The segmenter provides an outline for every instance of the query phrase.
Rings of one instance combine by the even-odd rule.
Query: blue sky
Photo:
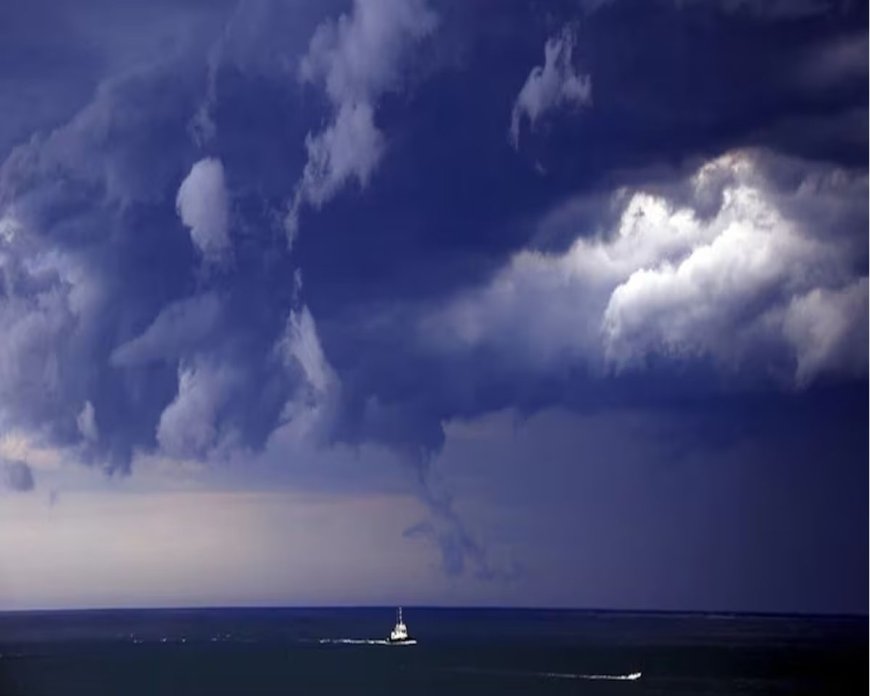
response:
[[[684,0],[472,3],[419,0],[62,3],[45,0],[0,8],[0,394],[0,607],[407,603],[863,613],[867,611],[868,17],[860,3],[836,1]]]

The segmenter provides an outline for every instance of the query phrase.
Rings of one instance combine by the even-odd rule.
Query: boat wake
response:
[[[382,639],[378,640],[372,639],[361,639],[341,638],[333,639],[329,638],[319,639],[318,644],[331,644],[354,645],[386,645],[390,646],[397,645],[416,645],[416,640],[409,640],[398,643]]]
[[[583,674],[561,673],[537,673],[536,676],[540,676],[548,678],[561,679],[605,680],[608,681],[632,681],[639,680],[642,675],[641,671],[632,673],[620,675],[598,674]]]
[[[481,674],[487,674],[495,676],[527,677],[547,679],[622,681],[635,681],[640,679],[642,675],[641,671],[625,674],[597,674],[575,673],[545,672],[528,672],[491,670],[467,668],[455,670],[461,672]]]

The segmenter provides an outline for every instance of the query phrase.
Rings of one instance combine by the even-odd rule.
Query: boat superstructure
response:
[[[411,638],[408,633],[407,627],[403,621],[402,614],[402,609],[400,606],[397,611],[397,616],[396,623],[390,634],[389,641],[392,644],[415,644],[417,641]]]

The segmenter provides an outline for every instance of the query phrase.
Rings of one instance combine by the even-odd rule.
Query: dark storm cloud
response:
[[[816,17],[827,14],[848,12],[852,5],[852,0],[659,0],[658,4],[678,9],[695,10],[707,12],[742,15],[748,18],[765,21],[785,21]],[[588,12],[594,12],[614,2],[630,2],[634,0],[581,0],[581,6]]]
[[[304,140],[308,158],[285,222],[291,245],[298,231],[300,207],[305,204],[321,209],[348,181],[354,181],[365,188],[386,147],[384,136],[374,123],[374,111],[383,94],[401,88],[403,65],[412,53],[411,49],[434,32],[438,24],[438,17],[423,0],[380,0],[376,2],[363,2],[358,0],[350,13],[341,15],[336,22],[327,20],[319,26],[311,39],[309,49],[299,65],[299,80],[323,86],[334,113],[330,124],[320,132],[307,134]]]
[[[0,157],[5,157],[12,146],[30,138],[35,130],[48,130],[65,121],[89,102],[96,87],[108,75],[124,71],[151,60],[157,52],[165,55],[194,44],[204,50],[234,4],[234,0],[178,3],[164,0],[142,3],[131,0],[91,0],[71,5],[50,0],[35,0],[26,2],[5,2],[0,9],[0,100],[4,105],[4,117],[0,123]]]
[[[3,204],[4,335],[3,342],[2,416],[7,426],[43,430],[49,440],[70,445],[83,436],[80,415],[89,403],[87,423],[99,423],[99,430],[86,428],[95,450],[115,467],[126,468],[134,447],[154,447],[162,411],[173,403],[171,415],[199,413],[207,422],[201,427],[231,432],[240,443],[263,441],[288,395],[284,371],[273,350],[287,314],[290,291],[275,290],[276,276],[293,275],[289,265],[268,258],[278,238],[266,223],[258,239],[235,222],[234,275],[200,273],[197,256],[211,263],[228,252],[231,236],[224,178],[189,177],[197,153],[186,128],[202,97],[204,65],[196,43],[101,82],[92,101],[64,124],[15,148],[0,169],[0,200]],[[221,380],[221,389],[208,389],[194,409],[177,391],[179,385],[210,384],[215,372],[195,366],[238,360],[235,380]]]
[[[402,103],[385,100],[378,114],[396,143],[362,196],[349,191],[307,222],[311,232],[298,250],[303,267],[319,269],[307,279],[322,313],[330,314],[358,300],[384,301],[399,287],[405,296],[433,297],[452,287],[483,279],[510,254],[528,243],[530,221],[562,200],[579,192],[607,194],[625,182],[622,172],[661,167],[670,180],[681,161],[713,157],[734,147],[775,145],[779,151],[863,168],[867,129],[860,126],[866,107],[866,62],[856,75],[851,68],[821,87],[800,77],[819,51],[847,36],[866,36],[859,7],[849,15],[795,25],[713,22],[710,17],[674,14],[647,3],[614,4],[607,13],[597,13],[579,25],[572,59],[575,70],[592,77],[595,105],[579,110],[558,110],[522,141],[518,156],[505,146],[505,132],[515,99],[533,67],[542,63],[542,48],[574,15],[558,4],[547,20],[523,9],[497,22],[478,5],[469,10],[461,67],[445,69]],[[526,28],[521,34],[510,29],[520,24]]]
[[[550,251],[532,249],[519,252],[480,284],[442,295],[436,302],[357,303],[336,318],[319,323],[327,351],[342,381],[344,399],[336,436],[355,442],[373,438],[410,450],[421,445],[434,452],[442,445],[442,421],[510,406],[530,411],[557,402],[587,408],[622,400],[646,404],[687,391],[705,395],[722,388],[725,375],[733,387],[806,388],[817,381],[860,378],[866,373],[867,173],[760,151],[738,151],[674,175],[635,173],[635,185],[614,195],[571,198],[543,214],[529,235],[534,238],[568,237],[572,244]]]
[[[4,265],[6,321],[4,363],[18,367],[3,383],[3,415],[14,425],[29,427],[49,426],[54,437],[67,441],[76,434],[73,416],[90,396],[100,417],[117,410],[100,395],[88,393],[110,375],[103,366],[118,318],[133,319],[151,303],[159,290],[143,292],[141,268],[127,256],[137,235],[145,254],[158,251],[161,240],[167,242],[162,252],[171,268],[171,257],[181,251],[167,235],[162,238],[134,208],[160,199],[174,175],[172,163],[159,151],[174,144],[167,137],[174,119],[183,118],[187,104],[182,100],[184,75],[168,68],[138,72],[102,85],[93,101],[67,124],[14,149],[0,171],[0,197],[6,234],[2,238]]]
[[[654,404],[681,394],[715,400],[724,364],[757,389],[814,388],[816,379],[864,380],[861,311],[866,317],[866,8],[802,3],[802,12],[760,11],[756,3],[722,3],[725,13],[696,4],[609,2],[580,18],[577,3],[557,5],[543,17],[532,5],[376,3],[241,2],[230,8],[201,3],[112,10],[119,37],[103,36],[94,59],[88,19],[107,8],[100,2],[46,24],[46,47],[62,46],[71,66],[45,77],[52,98],[33,106],[35,133],[25,132],[18,116],[0,137],[0,148],[17,141],[0,169],[0,426],[20,428],[126,471],[136,450],[215,460],[232,451],[255,452],[280,425],[296,420],[318,443],[386,443],[414,469],[433,518],[407,532],[440,545],[446,570],[503,576],[432,481],[431,458],[444,443],[443,422],[510,406],[526,413],[551,405],[592,410],[621,401]],[[750,229],[746,244],[770,245],[756,270],[729,226]],[[632,211],[648,219],[628,242],[618,242]],[[597,251],[624,264],[603,281]],[[128,33],[147,37],[138,47],[123,48]],[[26,46],[3,44],[22,64]],[[35,16],[20,14],[14,25],[32,27]],[[181,16],[189,38],[170,29]]]
[[[110,356],[112,364],[120,366],[143,364],[158,360],[176,360],[207,340],[219,321],[221,309],[221,302],[215,293],[211,292],[173,302],[164,308],[142,334],[117,347]]]
[[[709,4],[715,5],[721,11],[728,13],[744,14],[754,18],[773,21],[815,17],[831,13],[848,11],[852,0],[720,0]],[[694,4],[702,5],[698,0],[674,0],[678,7],[690,7]]]
[[[557,403],[592,411],[620,403],[651,407],[676,401],[707,409],[723,390],[810,388],[814,379],[862,379],[866,371],[866,211],[865,128],[858,127],[865,104],[866,66],[845,61],[831,73],[825,89],[806,72],[814,57],[860,29],[861,17],[836,15],[831,25],[711,24],[701,13],[689,16],[690,28],[640,3],[591,20],[579,30],[573,66],[589,73],[595,86],[594,105],[586,110],[559,112],[522,142],[518,157],[504,148],[504,119],[545,42],[571,17],[556,16],[505,46],[496,30],[480,31],[465,57],[466,67],[416,94],[410,105],[414,126],[403,126],[415,147],[392,154],[359,200],[336,200],[311,221],[298,250],[309,274],[309,292],[326,351],[342,380],[343,393],[336,437],[354,442],[376,439],[402,449],[438,450],[443,441],[442,422],[511,405],[526,413]],[[787,156],[761,148],[747,155],[753,173],[742,182],[770,197],[765,206],[798,223],[820,255],[787,258],[771,277],[750,279],[738,258],[719,264],[738,268],[731,294],[709,296],[706,304],[682,296],[683,310],[661,325],[639,307],[634,338],[617,329],[632,358],[603,380],[582,356],[583,335],[594,337],[596,319],[583,315],[589,293],[531,293],[519,283],[495,332],[487,334],[490,315],[478,315],[483,338],[432,351],[452,338],[444,323],[418,334],[419,321],[447,298],[489,286],[495,305],[504,300],[496,283],[501,269],[511,268],[511,255],[526,245],[563,252],[579,239],[614,235],[631,193],[612,194],[623,185],[655,195],[665,208],[690,210],[712,238],[730,223],[757,225],[731,203],[722,219],[723,193],[740,189],[739,175],[716,156],[738,145],[769,145]],[[541,283],[558,285],[570,266],[543,265]],[[694,188],[690,178],[710,160],[704,187]],[[826,141],[812,135],[823,122],[834,136]],[[690,313],[706,306],[707,319],[693,325]],[[439,539],[432,525],[414,531]],[[766,325],[776,313],[777,334]],[[462,124],[445,137],[446,124]]]

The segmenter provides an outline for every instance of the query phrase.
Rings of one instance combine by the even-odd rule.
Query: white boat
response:
[[[397,618],[396,623],[391,633],[388,641],[390,644],[401,645],[415,645],[417,641],[409,636],[407,628],[402,619],[402,610],[400,606],[397,611]]]

